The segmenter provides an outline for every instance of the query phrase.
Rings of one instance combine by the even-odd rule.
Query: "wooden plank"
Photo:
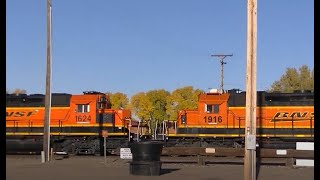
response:
[[[244,148],[215,148],[213,149],[212,147],[210,151],[206,150],[206,148],[202,147],[164,147],[162,151],[162,155],[177,155],[186,156],[195,155],[216,156],[223,156],[244,157]],[[257,157],[266,158],[299,158],[314,159],[314,151],[304,150],[297,150],[291,149],[285,150],[281,150],[281,153],[275,149],[257,149]],[[207,152],[212,152],[210,153],[205,153]]]
[[[194,155],[205,154],[205,148],[197,147],[164,147],[162,151],[162,155]]]
[[[306,150],[292,150],[292,157],[297,158],[303,158],[310,159],[314,159],[314,151]]]
[[[258,151],[257,154],[258,157],[264,157],[279,158],[283,157],[290,158],[314,158],[314,153],[313,151],[301,150],[295,150],[291,149],[285,150],[288,152],[284,155],[281,155],[277,154],[277,150],[275,149],[262,149]]]
[[[244,158],[242,157],[224,157],[204,156],[200,156],[203,157],[199,159],[200,154],[199,156],[183,157],[161,157],[161,162],[165,164],[174,164],[181,163],[196,164],[200,165],[219,164],[244,164]],[[265,164],[272,165],[294,166],[294,158],[257,158],[257,163],[267,165]]]
[[[218,156],[242,156],[240,157],[244,156],[244,148],[216,148],[216,153],[213,155]]]

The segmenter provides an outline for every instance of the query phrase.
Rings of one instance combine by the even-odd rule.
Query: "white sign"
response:
[[[276,154],[279,155],[287,155],[287,150],[276,150]]]
[[[206,148],[205,151],[207,153],[215,153],[215,148]]]
[[[132,159],[132,154],[130,148],[120,148],[120,158],[123,159]]]

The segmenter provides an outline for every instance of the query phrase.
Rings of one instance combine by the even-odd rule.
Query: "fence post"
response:
[[[286,161],[286,166],[289,167],[293,167],[295,163],[295,159],[291,157],[289,158],[287,158]]]
[[[203,156],[199,155],[197,155],[198,159],[198,165],[202,166],[206,164],[205,163]]]

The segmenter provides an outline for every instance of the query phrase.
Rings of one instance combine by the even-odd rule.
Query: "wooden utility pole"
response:
[[[210,56],[217,57],[218,57],[220,61],[221,67],[221,82],[220,89],[223,90],[224,82],[224,70],[223,68],[226,63],[224,60],[227,56],[231,56],[230,57],[234,55],[232,54],[228,55],[220,54],[214,54],[216,55],[212,55]]]
[[[49,161],[50,153],[50,119],[51,99],[51,50],[51,15],[52,7],[51,0],[47,0],[47,61],[46,68],[47,66],[46,73],[46,86],[45,103],[45,107],[44,126],[43,147],[44,155],[44,162],[45,162]]]
[[[256,180],[256,103],[257,99],[256,86],[256,52],[257,46],[256,48],[257,42],[257,0],[247,0],[247,57],[246,88],[246,113],[245,144],[245,148],[244,171],[244,180]]]

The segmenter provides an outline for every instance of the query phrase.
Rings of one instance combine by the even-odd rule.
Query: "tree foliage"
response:
[[[313,68],[311,72],[309,68],[307,68],[309,67],[305,65],[299,68],[300,72],[299,81],[300,79],[300,90],[312,90],[314,89],[313,72]]]
[[[292,92],[296,90],[314,90],[314,70],[310,71],[310,70],[307,65],[303,65],[298,70],[295,68],[287,68],[286,73],[281,76],[280,80],[275,81],[271,86],[270,90],[268,90],[272,92],[275,91],[288,92]]]
[[[17,88],[15,89],[12,91],[11,91],[8,89],[6,89],[6,93],[9,94],[10,93],[18,95],[21,94],[25,94],[28,92],[26,90]]]
[[[136,116],[143,121],[145,121],[150,120],[151,116],[150,117],[150,112],[152,112],[154,108],[153,107],[151,102],[147,96],[145,92],[139,92],[131,97],[129,105],[129,107],[134,115]]]
[[[112,105],[111,106],[112,109],[118,109],[127,108],[127,107],[129,100],[126,94],[119,92],[113,93],[107,92],[106,95],[107,93],[110,97],[110,100]]]
[[[154,129],[156,122],[160,123],[168,117],[166,113],[167,98],[170,94],[169,92],[163,89],[159,89],[161,90],[152,90],[147,92],[146,95],[148,100],[150,101],[153,111],[149,112],[151,121],[151,129]]]
[[[166,111],[168,115],[170,120],[176,120],[177,118],[177,113],[179,110],[186,109],[197,109],[198,95],[203,91],[199,89],[195,89],[191,86],[187,86],[185,87],[179,88],[173,91],[169,97],[167,99],[167,104]]]
[[[199,89],[195,89],[191,86],[187,86],[185,87],[179,88],[175,90],[171,93],[163,89],[155,90],[151,90],[147,92],[140,92],[132,96],[130,100],[129,107],[134,115],[138,117],[144,123],[150,123],[152,129],[154,129],[156,122],[160,123],[164,120],[176,120],[178,111],[184,109],[197,109],[198,95],[203,91]]]

